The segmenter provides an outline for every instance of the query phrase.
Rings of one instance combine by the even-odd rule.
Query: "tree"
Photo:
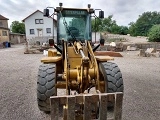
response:
[[[103,26],[103,29],[104,31],[113,32],[111,31],[112,27],[117,25],[115,20],[112,20],[113,15],[109,15],[108,18],[104,18],[102,22]]]
[[[106,18],[102,19],[98,18],[92,19],[92,31],[97,31],[95,32],[100,31],[106,31],[111,32],[111,27],[115,25],[116,25],[116,21],[111,19],[113,18],[112,17],[114,16],[110,15]]]
[[[132,22],[130,25],[129,30],[131,35],[134,36],[147,36],[148,33],[150,29],[153,25],[160,24],[160,13],[158,12],[145,12],[141,15],[139,15],[139,17],[135,23]]]
[[[124,26],[119,26],[117,25],[115,20],[112,19],[113,15],[110,15],[106,18],[102,19],[96,18],[97,19],[92,19],[91,23],[92,21],[92,31],[96,32],[101,31],[101,32],[105,31],[115,34],[120,34],[124,35],[128,34],[128,27]]]
[[[120,28],[121,30],[120,26],[116,25],[114,25],[110,28],[110,32],[114,34],[119,34],[120,32]]]
[[[135,32],[136,28],[135,29],[136,26],[134,22],[130,22],[129,25],[129,32],[131,36],[136,36],[136,30]]]
[[[160,25],[154,25],[149,31],[148,38],[149,36],[149,41],[152,42],[160,42]]]
[[[102,25],[102,19],[96,18],[94,19],[92,19],[91,23],[92,27],[92,31],[95,32],[102,31],[103,30]]]
[[[113,25],[111,28],[111,33],[116,34],[127,35],[128,33],[128,27],[124,26]]]
[[[24,23],[18,22],[20,21],[13,21],[10,27],[11,27],[11,31],[14,33],[26,34],[25,33],[25,27]]]
[[[130,32],[129,31],[128,27],[124,26],[120,26],[120,33],[118,33],[122,35],[126,35]]]

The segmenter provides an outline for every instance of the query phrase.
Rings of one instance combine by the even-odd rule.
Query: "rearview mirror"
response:
[[[105,40],[104,39],[100,39],[100,45],[103,46],[104,46]]]
[[[104,11],[99,11],[99,18],[104,18]]]
[[[44,9],[43,15],[44,17],[48,17],[49,15],[49,9]]]

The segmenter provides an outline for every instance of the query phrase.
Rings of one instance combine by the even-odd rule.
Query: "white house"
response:
[[[33,44],[37,42],[38,41],[40,41],[41,45],[44,42],[48,42],[49,39],[53,39],[53,32],[54,30],[54,39],[55,41],[57,37],[56,24],[57,26],[57,21],[51,17],[45,17],[43,16],[43,12],[39,11],[41,10],[37,10],[31,14],[24,19],[22,20],[25,24],[26,38],[29,43],[29,44]],[[54,29],[53,30],[53,25],[54,25]]]

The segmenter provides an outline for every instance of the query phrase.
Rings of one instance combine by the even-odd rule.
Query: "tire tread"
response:
[[[105,74],[107,79],[106,80],[108,83],[107,89],[108,88],[107,92],[111,93],[114,92],[123,92],[123,81],[121,72],[117,64],[110,62],[104,62],[100,63],[101,68],[103,69],[104,73]]]
[[[38,78],[37,83],[37,98],[38,106],[41,111],[49,112],[50,110],[50,101],[49,103],[50,96],[55,96],[57,94],[55,86],[56,82],[56,75],[55,77],[56,73],[55,74],[56,70],[55,72],[56,68],[56,65],[54,64],[43,64],[39,66]]]

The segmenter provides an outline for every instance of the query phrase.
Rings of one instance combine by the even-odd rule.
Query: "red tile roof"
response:
[[[5,17],[0,14],[0,20],[9,20],[9,19]]]

